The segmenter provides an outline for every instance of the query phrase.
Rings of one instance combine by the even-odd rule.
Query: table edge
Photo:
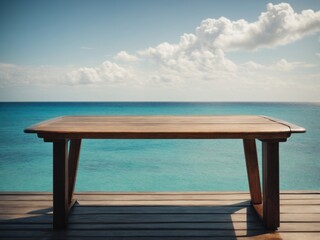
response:
[[[161,132],[143,133],[139,132],[117,133],[99,133],[91,132],[93,133],[79,132],[72,133],[68,132],[54,132],[50,131],[38,130],[36,128],[45,124],[56,121],[63,118],[68,117],[82,117],[80,116],[61,116],[43,121],[28,127],[23,131],[26,133],[36,133],[39,138],[50,139],[75,139],[79,138],[106,139],[153,139],[213,139],[217,138],[226,139],[239,138],[243,139],[248,138],[264,138],[269,139],[282,138],[286,138],[290,137],[291,133],[302,133],[306,131],[305,129],[299,126],[286,122],[285,121],[267,116],[259,115],[146,115],[146,117],[151,116],[162,116],[166,117],[175,116],[184,116],[188,117],[201,116],[255,116],[264,118],[276,123],[280,124],[288,128],[288,131],[278,132],[254,133],[256,132],[244,133],[215,133],[193,132],[185,132],[165,133]],[[138,116],[142,116],[140,115],[131,115],[127,116],[122,117]],[[90,115],[83,115],[83,117],[93,117]],[[112,114],[110,117],[114,117]],[[104,115],[103,117],[109,115]]]
[[[289,128],[291,133],[305,133],[306,131],[306,129],[297,125],[287,122],[283,120],[272,117],[261,115],[260,116],[262,117],[278,123],[286,126]]]
[[[53,118],[43,121],[42,121],[38,123],[31,125],[24,129],[24,133],[36,133],[41,132],[36,130],[35,129],[35,128],[41,125],[49,123],[65,117],[67,116],[60,116],[58,117]]]

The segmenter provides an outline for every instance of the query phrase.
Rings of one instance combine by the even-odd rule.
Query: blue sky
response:
[[[320,101],[320,12],[320,2],[316,0],[312,1],[287,1],[285,5],[280,1],[239,1],[184,0],[132,1],[127,0],[107,1],[83,1],[36,1],[0,0],[0,101],[209,101]],[[309,12],[301,12],[309,8]]]

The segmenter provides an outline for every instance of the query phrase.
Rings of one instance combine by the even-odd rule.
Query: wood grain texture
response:
[[[206,139],[223,138],[250,138],[273,139],[288,138],[292,133],[289,123],[283,124],[267,117],[246,115],[231,115],[227,116],[71,116],[61,117],[43,122],[24,129],[26,133],[37,133],[39,137],[49,140],[67,138],[71,139],[90,138],[144,138],[148,139],[155,138],[162,138],[166,139],[175,138],[202,138]],[[300,128],[301,132],[303,132],[303,128]]]
[[[282,215],[280,228],[275,232],[271,232],[265,229],[262,223],[248,203],[251,195],[247,192],[228,192],[224,193],[206,192],[195,192],[145,193],[127,192],[123,193],[105,192],[75,193],[80,202],[70,213],[68,229],[56,231],[52,229],[52,207],[45,207],[41,204],[46,201],[48,206],[52,205],[52,193],[35,193],[22,192],[0,193],[0,201],[3,205],[0,209],[0,239],[58,239],[62,240],[67,239],[93,240],[98,239],[147,239],[151,240],[170,239],[258,239],[319,239],[320,233],[320,204],[314,204],[307,201],[320,201],[320,195],[318,191],[295,191],[280,193]],[[111,199],[112,197],[113,205],[103,205]],[[190,204],[184,205],[178,205],[181,200]],[[229,203],[230,198],[235,200],[234,204]],[[213,202],[208,206],[208,197]],[[306,201],[302,208],[301,199]],[[142,202],[137,206],[133,205],[138,201]],[[162,205],[155,206],[154,203],[162,203]],[[126,205],[116,205],[122,202]]]
[[[248,179],[251,198],[252,205],[253,204],[258,204],[262,203],[260,180],[257,154],[256,145],[255,139],[244,139],[243,141],[244,149]]]

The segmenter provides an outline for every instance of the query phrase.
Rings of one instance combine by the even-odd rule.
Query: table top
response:
[[[24,130],[25,133],[37,133],[38,137],[53,141],[57,139],[79,139],[86,138],[97,139],[101,138],[110,139],[195,139],[240,138],[277,139],[285,139],[290,137],[291,133],[301,133],[306,131],[305,129],[290,123],[264,116],[246,115],[205,115],[197,116],[188,116],[68,116],[60,117],[48,120],[29,127]]]

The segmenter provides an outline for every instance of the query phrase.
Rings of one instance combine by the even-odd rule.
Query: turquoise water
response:
[[[51,118],[63,115],[186,115],[209,114],[253,114],[266,115],[285,120],[307,128],[307,133],[301,134],[295,134],[284,143],[280,143],[280,181],[282,190],[299,189],[320,189],[320,103],[163,103],[0,103],[0,191],[52,191],[52,144],[44,142],[33,134],[23,134],[23,129],[32,124]],[[242,146],[242,142],[238,140],[83,140],[81,154],[76,191],[202,191],[248,190],[248,186]],[[261,167],[261,158],[259,154],[259,162]],[[257,142],[259,150],[261,143]]]

